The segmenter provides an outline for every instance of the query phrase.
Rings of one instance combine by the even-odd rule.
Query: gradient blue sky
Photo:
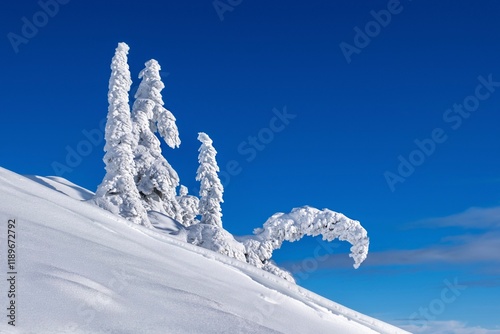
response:
[[[0,165],[21,174],[55,175],[54,162],[66,164],[67,148],[76,149],[86,140],[82,131],[96,129],[107,112],[107,90],[110,62],[117,43],[124,40],[131,48],[129,59],[135,89],[140,81],[136,78],[145,61],[156,58],[163,67],[165,105],[177,116],[182,142],[180,150],[164,149],[164,154],[191,191],[196,189],[197,132],[205,131],[213,138],[222,171],[232,159],[239,163],[238,174],[225,179],[224,227],[236,235],[249,234],[273,213],[304,205],[334,209],[362,222],[371,237],[371,254],[360,270],[352,269],[346,244],[336,242],[328,251],[318,238],[285,245],[275,256],[276,261],[299,274],[299,284],[356,310],[420,333],[496,333],[500,333],[500,251],[500,87],[480,88],[481,96],[491,93],[465,118],[447,111],[455,104],[473,103],[480,76],[500,82],[499,1],[403,1],[398,5],[392,1],[306,1],[220,0],[232,9],[224,12],[222,21],[211,1],[96,1],[62,0],[57,13],[45,21],[38,1],[5,1],[0,12],[0,53],[2,122]],[[65,171],[62,176],[93,191],[104,175],[101,141],[70,171]],[[415,141],[431,138],[433,131],[441,131],[439,138],[445,137],[415,170],[391,188],[386,180],[386,172],[398,173],[399,157],[419,159]],[[355,26],[363,30],[374,19],[370,12],[387,9],[388,5],[394,12],[388,25],[370,33],[374,37],[347,60],[339,45],[344,42],[354,46]],[[276,111],[285,109],[296,117],[271,139],[265,136]],[[23,36],[23,17],[33,23],[34,16],[41,27],[21,44],[14,47],[11,33]],[[250,137],[260,134],[268,141],[254,157],[248,152]],[[450,303],[445,282],[456,282],[467,287]],[[429,307],[434,310],[430,315],[414,316]],[[335,255],[314,259],[323,250]]]

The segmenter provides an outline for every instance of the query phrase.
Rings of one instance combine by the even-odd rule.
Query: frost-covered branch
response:
[[[280,248],[284,241],[294,242],[299,240],[305,236],[316,236],[321,235],[324,240],[331,241],[335,239],[348,242],[352,245],[350,257],[354,259],[354,267],[358,268],[362,262],[366,259],[368,253],[369,241],[366,230],[361,225],[359,221],[353,220],[340,213],[335,212],[328,209],[321,210],[306,206],[294,209],[289,213],[278,213],[269,218],[266,222],[263,227],[254,231],[255,237],[244,240],[244,243],[247,250],[247,258],[249,263],[261,268],[268,263],[272,256],[273,251]]]
[[[188,194],[188,188],[182,185],[180,187],[179,194],[176,198],[182,210],[182,218],[180,222],[186,227],[199,223],[200,222],[196,218],[199,212],[199,198],[195,196]]]

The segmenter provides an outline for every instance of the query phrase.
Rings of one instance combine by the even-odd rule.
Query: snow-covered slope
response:
[[[174,225],[164,229],[150,230],[134,224],[81,200],[88,198],[89,192],[62,179],[27,178],[0,168],[0,264],[3,269],[7,266],[6,242],[7,222],[15,219],[16,269],[16,327],[7,325],[8,318],[3,315],[0,324],[0,333],[131,333],[339,333],[343,334],[384,333],[407,333],[400,329],[353,311],[250,265],[183,242],[165,232],[174,229]],[[8,301],[5,292],[9,288],[6,278],[0,281],[0,302],[4,313]]]

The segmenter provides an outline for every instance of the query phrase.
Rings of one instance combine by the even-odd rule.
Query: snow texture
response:
[[[102,208],[119,215],[137,224],[151,227],[146,211],[141,202],[140,196],[133,179],[136,172],[133,153],[135,144],[135,140],[132,134],[132,125],[129,102],[129,93],[132,82],[127,59],[129,48],[126,43],[119,43],[112,61],[111,68],[112,72],[110,77],[108,99],[109,104],[105,136],[106,141],[104,161],[106,170],[106,174],[102,182],[98,187],[93,202]]]
[[[201,216],[201,223],[216,226],[222,228],[222,212],[220,204],[223,203],[223,187],[217,173],[220,171],[216,161],[216,156],[217,152],[212,145],[213,142],[207,134],[200,132],[198,136],[198,139],[202,144],[199,149],[199,155],[198,159],[199,163],[199,167],[197,171],[196,180],[200,182],[200,189],[199,194],[200,198],[199,207],[199,213]]]
[[[151,60],[145,63],[145,67],[138,76],[142,80],[137,91],[132,111],[134,137],[137,143],[134,151],[136,170],[135,179],[145,210],[162,212],[177,220],[182,220],[182,210],[176,199],[176,188],[179,184],[179,178],[177,173],[163,156],[160,142],[154,132],[158,129],[167,144],[173,148],[179,146],[180,142],[178,132],[173,115],[163,107],[161,92],[164,86],[160,76],[160,66],[156,60]]]

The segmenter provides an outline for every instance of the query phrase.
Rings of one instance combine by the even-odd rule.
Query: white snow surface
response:
[[[0,323],[0,333],[78,333],[118,333],[123,334],[150,333],[329,333],[350,334],[379,333],[409,333],[400,329],[337,304],[276,276],[235,259],[184,242],[170,233],[180,230],[174,221],[167,223],[159,216],[151,220],[156,229],[152,230],[128,221],[82,200],[88,194],[79,187],[61,179],[43,178],[30,179],[0,168],[0,220],[4,230],[0,235],[0,261],[6,266],[6,249],[7,221],[14,218],[16,223],[16,327],[9,326],[4,314]],[[7,281],[3,278],[0,282],[0,291],[7,291]],[[6,296],[2,296],[2,308],[5,314]]]

